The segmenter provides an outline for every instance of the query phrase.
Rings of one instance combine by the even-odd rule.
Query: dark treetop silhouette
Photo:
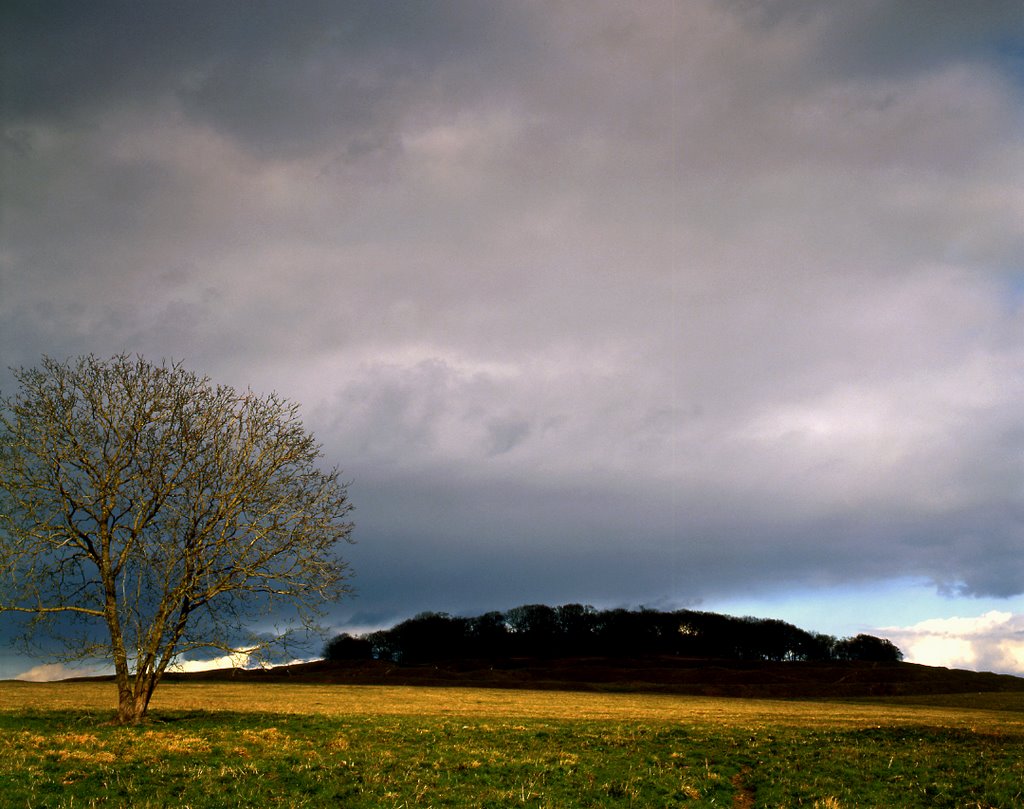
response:
[[[465,659],[490,659],[509,657],[594,656],[613,658],[650,655],[669,655],[751,661],[848,661],[899,662],[904,655],[890,641],[866,635],[843,639],[806,631],[778,619],[738,618],[715,613],[685,610],[670,612],[616,609],[601,611],[575,603],[556,607],[534,604],[472,617],[458,617],[443,613],[426,612],[381,631],[362,636],[338,635],[325,646],[324,657],[334,661],[375,658],[404,663]]]

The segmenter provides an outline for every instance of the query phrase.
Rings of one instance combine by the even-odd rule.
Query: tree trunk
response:
[[[142,695],[136,695],[130,691],[126,693],[119,693],[119,700],[117,716],[117,723],[121,725],[135,725],[140,723],[144,716],[147,708],[145,701]]]
[[[134,677],[130,677],[118,682],[118,698],[117,723],[121,725],[135,725],[140,723],[145,717],[153,690],[149,682],[152,676],[137,673]]]

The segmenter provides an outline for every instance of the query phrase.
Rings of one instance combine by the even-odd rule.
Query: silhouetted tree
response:
[[[509,655],[509,631],[504,613],[497,611],[491,611],[475,617],[468,619],[466,631],[466,652],[468,656],[479,658],[494,658]]]
[[[688,656],[709,658],[742,659],[744,655],[742,631],[738,628],[741,623],[739,619],[715,613],[699,611],[684,611],[677,614],[680,621],[680,633],[685,639],[685,652]]]
[[[891,641],[864,634],[859,634],[855,637],[839,640],[835,647],[835,657],[839,660],[890,663],[900,662],[903,658],[903,653]]]
[[[555,620],[558,636],[558,650],[561,654],[574,655],[593,654],[595,647],[595,630],[597,614],[593,607],[574,603],[559,606],[555,608]]]
[[[362,636],[366,641],[370,643],[373,658],[378,660],[397,661],[400,656],[400,651],[396,649],[392,641],[391,630],[379,630]]]
[[[742,644],[745,650],[745,655],[750,658],[771,661],[791,661],[806,660],[807,649],[812,645],[813,638],[809,633],[789,623],[776,619],[744,618],[744,639]]]
[[[420,662],[455,659],[461,657],[465,646],[468,620],[464,618],[456,618],[446,613],[424,612],[395,626],[388,634],[393,658],[400,662]]]
[[[809,637],[804,642],[803,648],[804,652],[803,660],[821,662],[834,660],[835,656],[835,647],[837,642],[837,638],[831,635],[820,633],[808,633]]]
[[[649,613],[632,611],[620,608],[599,612],[596,621],[597,627],[596,633],[600,644],[601,653],[613,657],[622,657],[650,653],[657,638],[657,632],[652,627]]]
[[[513,608],[506,613],[506,621],[512,633],[512,643],[516,654],[537,657],[549,657],[556,653],[558,647],[559,631],[556,613],[552,607],[539,604],[532,604]]]
[[[373,655],[373,645],[370,640],[364,637],[343,633],[331,639],[324,647],[323,654],[325,659],[334,662],[371,659]]]

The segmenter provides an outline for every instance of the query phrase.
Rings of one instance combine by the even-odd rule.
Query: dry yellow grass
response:
[[[512,719],[561,719],[659,722],[698,724],[727,724],[754,728],[766,725],[864,727],[898,724],[925,724],[972,729],[978,727],[1024,730],[1024,694],[998,694],[948,698],[952,705],[918,704],[907,700],[848,702],[757,700],[646,694],[628,694],[427,687],[260,684],[218,683],[165,683],[158,688],[152,704],[153,712],[189,710],[355,716],[419,716]],[[116,697],[111,683],[25,683],[0,681],[0,711],[83,709],[113,711]]]
[[[114,727],[115,692],[112,683],[0,683],[0,778],[4,805],[69,807],[108,804],[115,789],[114,805],[198,807],[292,805],[296,795],[308,798],[303,805],[367,807],[429,805],[665,805],[666,797],[705,806],[753,806],[754,796],[766,805],[843,809],[854,806],[933,806],[937,796],[948,806],[1018,806],[1022,774],[1018,748],[1024,735],[1024,702],[1021,695],[995,694],[881,702],[775,701],[657,695],[447,688],[225,683],[165,683],[156,693],[151,722],[139,727]]]

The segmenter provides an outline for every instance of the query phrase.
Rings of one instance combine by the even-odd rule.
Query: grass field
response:
[[[0,683],[0,807],[266,807],[628,807],[983,807],[1024,807],[1024,694],[984,694],[853,702],[738,700],[677,696],[397,687],[203,683],[166,683],[156,691],[150,722],[134,729],[112,726],[113,688],[109,683]]]

